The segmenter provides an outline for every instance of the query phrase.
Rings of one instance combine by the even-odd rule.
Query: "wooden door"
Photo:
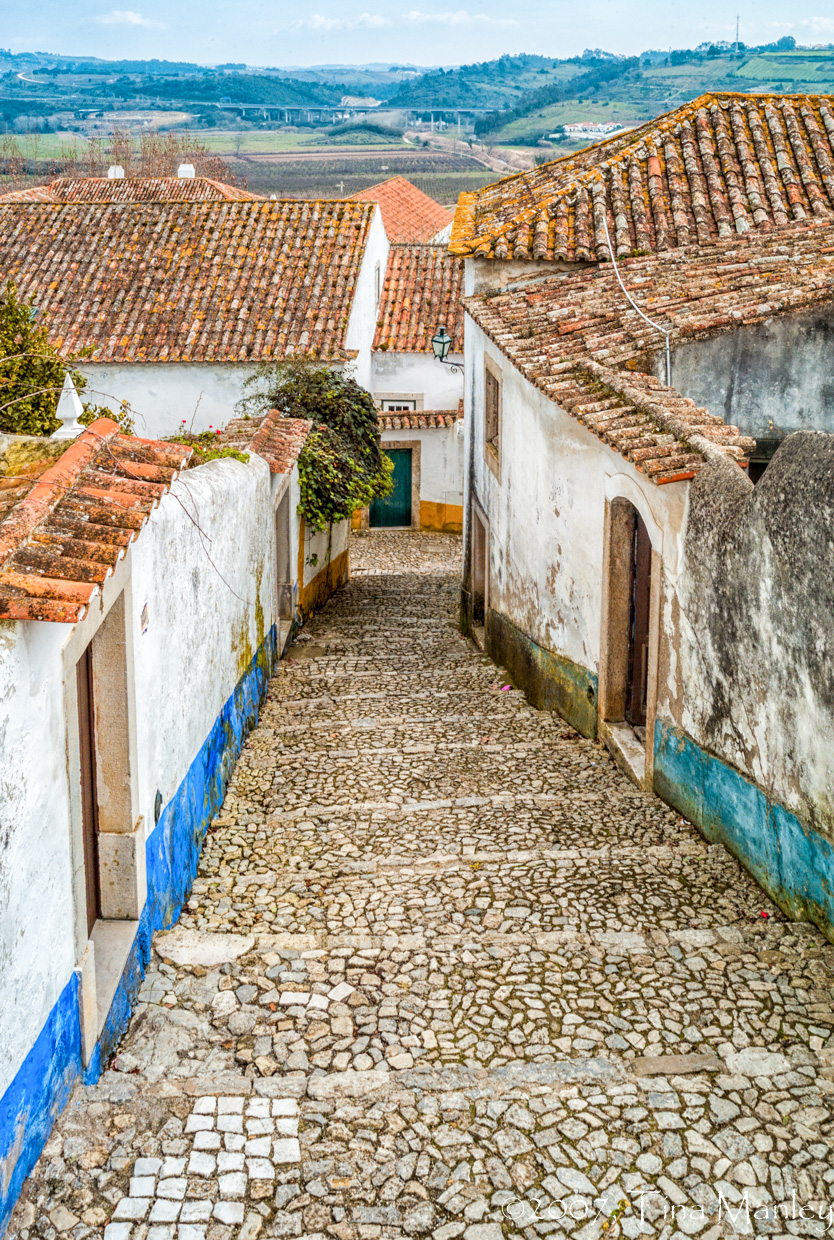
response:
[[[632,546],[630,621],[629,626],[629,662],[626,704],[626,719],[634,727],[644,727],[646,722],[647,704],[651,574],[651,543],[646,526],[639,514],[635,513]]]
[[[101,905],[98,848],[98,808],[96,784],[95,723],[92,665],[92,645],[89,645],[78,662],[76,670],[77,684],[79,742],[80,754],[83,836],[87,930],[89,936],[96,921],[101,916]]]
[[[370,505],[369,522],[370,527],[409,527],[412,522],[412,449],[391,449],[386,452],[394,465],[392,493],[384,498],[375,498]]]

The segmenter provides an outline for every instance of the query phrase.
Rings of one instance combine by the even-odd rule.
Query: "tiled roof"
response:
[[[677,247],[788,227],[797,223],[826,224],[834,211],[834,96],[799,96],[707,94],[633,131],[460,197],[451,239],[452,252],[500,259],[594,261],[609,259],[605,223],[617,257],[670,250]]]
[[[352,196],[356,200],[379,203],[386,234],[391,243],[427,243],[433,240],[439,232],[452,223],[453,215],[443,207],[402,176],[396,176]]]
[[[425,429],[450,427],[463,417],[463,409],[464,403],[462,399],[456,409],[434,411],[430,410],[408,411],[380,411],[378,417],[381,430],[386,431],[402,429]]]
[[[75,179],[59,178],[47,184],[10,192],[0,196],[0,202],[29,202],[58,203],[81,202],[120,203],[186,201],[264,201],[263,197],[210,178],[196,177],[136,177],[122,178],[88,177]]]
[[[647,373],[663,355],[664,339],[635,312],[621,293],[612,267],[581,268],[530,283],[518,290],[466,299],[469,314],[530,382],[660,483],[692,475],[709,453],[704,444],[716,446],[743,460],[754,442]],[[645,313],[670,332],[672,349],[834,300],[834,222],[812,230],[801,226],[623,262],[619,267],[627,288]]]
[[[231,420],[218,437],[218,442],[235,448],[241,451],[254,453],[265,459],[272,473],[285,474],[291,471],[312,428],[313,422],[307,419],[285,417],[277,410],[273,410],[262,419],[240,418]]]
[[[0,509],[0,618],[51,621],[73,623],[84,618],[90,604],[190,455],[190,448],[122,435],[116,422],[101,418],[88,427],[50,467],[24,479],[1,480],[19,484],[14,506]]]
[[[397,245],[390,248],[384,287],[380,303],[377,328],[373,346],[373,350],[416,353],[432,353],[431,339],[441,324],[452,339],[451,353],[462,353],[464,333],[462,298],[464,271],[464,261],[451,255],[443,247],[422,245]]]
[[[0,204],[0,282],[13,279],[24,296],[34,295],[53,342],[67,355],[87,348],[98,362],[256,362],[305,353],[328,360],[350,357],[345,341],[354,292],[374,211],[373,205],[346,201],[267,201],[147,204]]]

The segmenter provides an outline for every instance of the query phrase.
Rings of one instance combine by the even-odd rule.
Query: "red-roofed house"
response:
[[[136,412],[138,429],[153,436],[173,433],[184,416],[195,431],[225,424],[257,366],[301,354],[335,366],[351,365],[360,384],[371,389],[371,353],[388,244],[378,208],[372,202],[227,200],[224,196],[188,199],[166,197],[167,191],[140,201],[96,201],[0,202],[0,282],[14,281],[22,295],[34,298],[53,341],[65,354],[88,354],[81,368],[89,379],[91,399],[117,408],[126,399]],[[132,182],[116,179],[103,182],[108,193]],[[182,186],[200,186],[199,179],[182,179]],[[71,193],[74,183],[61,183],[61,193]],[[180,179],[171,178],[172,192],[179,192]]]
[[[834,938],[834,816],[831,804],[834,659],[834,585],[829,565],[834,517],[834,420],[829,373],[834,307],[834,97],[708,95],[627,133],[460,197],[449,250],[465,258],[465,570],[463,609],[473,634],[539,706],[555,708],[584,735],[599,738],[640,786],[661,796],[737,855],[785,911],[816,922]]]
[[[387,501],[376,500],[364,517],[373,525],[391,525],[461,532],[463,511],[463,432],[462,421],[463,375],[463,263],[439,245],[400,244],[391,246],[379,310],[372,357],[372,391],[380,409],[384,445],[395,464],[395,492]],[[443,364],[433,355],[432,338],[443,327],[451,340],[447,361]]]
[[[355,201],[378,202],[388,239],[392,244],[409,243],[428,244],[447,240],[454,218],[453,214],[447,210],[402,176],[396,176],[353,195]]]

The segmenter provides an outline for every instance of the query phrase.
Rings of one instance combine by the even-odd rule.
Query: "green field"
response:
[[[586,102],[573,100],[552,105],[510,122],[490,136],[490,143],[499,146],[512,146],[516,143],[534,142],[557,130],[565,124],[583,121],[617,122],[625,126],[640,125],[656,114],[656,110],[647,105],[624,102]],[[586,141],[574,143],[563,140],[559,142],[560,149],[554,155],[586,145]]]
[[[737,76],[760,84],[776,81],[800,88],[810,86],[826,94],[834,89],[834,53],[829,52],[795,53],[765,53],[751,59],[738,69]]]
[[[14,145],[19,151],[21,155],[29,159],[55,159],[70,153],[74,147],[80,155],[89,143],[82,135],[70,132],[42,134],[11,134],[0,136],[0,144]]]

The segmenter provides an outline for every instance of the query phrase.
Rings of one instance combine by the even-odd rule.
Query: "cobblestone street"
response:
[[[628,783],[597,744],[579,737],[556,716],[536,711],[457,630],[460,538],[380,532],[352,539],[352,580],[304,630],[278,671],[207,838],[191,899],[176,929],[156,938],[154,959],[118,1055],[95,1087],[77,1089],[24,1192],[11,1224],[12,1236],[118,1240],[254,1240],[258,1236],[385,1240],[408,1236],[481,1240],[549,1235],[614,1236],[823,1235],[834,1209],[834,949],[813,927],[788,922],[722,847],[709,845],[670,808]]]

